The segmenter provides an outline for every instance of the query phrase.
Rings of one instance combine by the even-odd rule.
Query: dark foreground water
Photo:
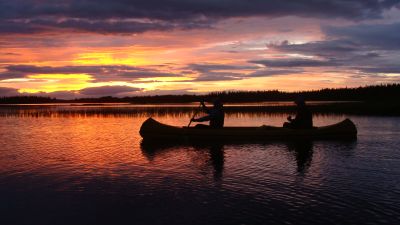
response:
[[[152,109],[131,115],[71,114],[60,114],[47,109],[45,114],[35,112],[43,109],[36,108],[9,110],[0,119],[0,224],[68,225],[91,224],[394,224],[400,223],[400,117],[373,117],[347,116],[356,123],[359,133],[357,141],[345,142],[335,141],[236,143],[183,143],[177,144],[143,143],[138,133],[141,124],[150,114],[162,122],[178,125],[187,125],[189,113],[155,113]],[[226,124],[239,126],[268,124],[280,125],[288,114],[266,114],[258,113],[235,114],[227,115]],[[346,115],[315,115],[315,125],[329,124],[342,120]]]

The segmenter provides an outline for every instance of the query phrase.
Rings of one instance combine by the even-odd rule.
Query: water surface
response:
[[[3,224],[399,224],[400,214],[400,117],[374,117],[325,114],[315,116],[315,125],[325,125],[337,122],[349,116],[356,124],[359,132],[357,141],[268,142],[252,143],[181,143],[177,144],[143,143],[138,131],[142,122],[149,116],[165,123],[183,126],[187,124],[191,111],[159,111],[157,106],[148,106],[146,110],[133,107],[118,107],[133,113],[115,113],[117,109],[113,108],[113,113],[102,113],[104,106],[71,106],[93,108],[97,113],[86,114],[79,110],[74,113],[59,113],[60,107],[20,106],[16,108],[0,108],[0,210]],[[255,112],[251,113],[229,113],[226,118],[226,125],[239,126],[281,125],[288,114]]]

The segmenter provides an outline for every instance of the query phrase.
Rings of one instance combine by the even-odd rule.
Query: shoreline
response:
[[[107,104],[57,105],[49,104],[45,105],[41,104],[9,105],[0,105],[0,117],[16,115],[27,116],[50,116],[55,115],[66,116],[70,115],[97,116],[130,116],[147,114],[152,115],[179,114],[188,114],[192,113],[198,109],[198,104],[166,104],[153,104],[147,105],[121,104],[117,105]],[[400,103],[394,102],[337,102],[324,104],[322,103],[313,105],[310,101],[309,108],[315,114],[337,114],[360,115],[383,116],[400,116]],[[242,106],[237,104],[226,104],[224,109],[227,114],[243,113],[254,114],[295,113],[296,107],[290,102],[283,102],[287,104],[277,105],[263,105],[251,104]]]

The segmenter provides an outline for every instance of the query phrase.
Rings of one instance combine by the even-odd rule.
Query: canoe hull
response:
[[[255,140],[266,141],[270,140],[305,139],[354,139],[357,135],[357,131],[356,127],[352,121],[348,119],[333,125],[308,129],[293,129],[278,127],[267,126],[255,127],[226,127],[218,129],[197,128],[193,127],[179,127],[163,124],[149,117],[141,126],[140,133],[143,139],[148,140],[152,139],[165,140],[186,140],[184,139],[193,140]]]

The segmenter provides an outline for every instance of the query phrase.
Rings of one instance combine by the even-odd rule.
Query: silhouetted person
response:
[[[201,102],[202,108],[207,114],[206,116],[199,118],[195,119],[194,117],[192,120],[194,122],[201,122],[210,121],[209,126],[202,124],[197,124],[196,127],[201,128],[222,128],[224,124],[224,111],[222,102],[218,99],[213,100],[213,107],[210,109],[205,105],[203,101]]]
[[[295,118],[294,119],[290,116],[287,118],[289,122],[285,122],[282,126],[286,128],[297,129],[309,129],[313,127],[312,116],[312,114],[308,107],[307,107],[304,99],[300,97],[298,97],[295,101],[296,106],[297,104],[297,113]]]

